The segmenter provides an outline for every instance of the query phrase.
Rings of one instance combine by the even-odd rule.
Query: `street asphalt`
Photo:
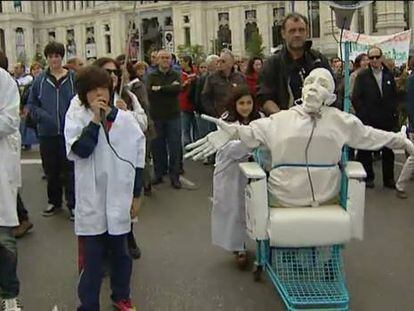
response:
[[[283,304],[268,278],[264,277],[261,282],[254,282],[251,267],[245,271],[239,271],[231,254],[211,244],[210,231],[210,216],[213,167],[187,161],[185,165],[185,178],[197,185],[195,190],[175,190],[166,182],[154,189],[152,197],[145,199],[134,231],[142,251],[142,258],[134,262],[132,281],[132,297],[139,311],[258,311],[284,310]],[[350,306],[353,311],[414,311],[414,204],[413,184],[409,184],[407,201],[395,197],[394,191],[383,188],[381,183],[380,162],[375,162],[376,175],[376,189],[366,189],[365,238],[362,242],[354,241],[348,244],[344,252],[346,276],[351,299]],[[26,311],[76,311],[77,302],[77,242],[66,210],[52,217],[46,218],[40,215],[47,204],[46,191],[46,182],[41,179],[42,171],[40,165],[26,160],[39,158],[37,152],[24,152],[22,169],[23,181],[22,196],[34,226],[33,231],[18,241],[19,249],[19,260],[18,267],[21,284],[21,297]],[[111,310],[109,285],[106,277],[101,292],[101,311]],[[254,243],[249,243],[250,254],[254,253]],[[396,174],[402,168],[396,164]]]

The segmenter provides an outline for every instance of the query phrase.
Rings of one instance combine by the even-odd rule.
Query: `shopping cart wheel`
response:
[[[263,271],[263,266],[259,265],[256,263],[255,262],[253,272],[254,280],[255,282],[259,282],[261,280],[261,276]]]

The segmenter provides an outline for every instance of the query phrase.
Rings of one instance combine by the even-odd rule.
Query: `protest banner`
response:
[[[356,56],[362,53],[367,53],[369,47],[374,45],[380,47],[382,50],[385,58],[394,59],[396,66],[400,66],[408,61],[411,35],[411,29],[406,31],[390,35],[376,36],[361,34],[345,30],[343,34],[343,42],[348,41],[350,42],[350,60],[354,60]],[[343,44],[342,49],[342,53],[344,53],[345,49]],[[344,59],[344,55],[342,55],[340,59]],[[337,54],[340,55],[340,50]]]

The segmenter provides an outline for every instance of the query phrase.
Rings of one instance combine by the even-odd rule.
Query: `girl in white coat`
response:
[[[108,73],[103,69],[96,66],[88,66],[77,73],[77,86],[78,96],[73,99],[66,115],[65,126],[65,135],[67,155],[75,163],[75,193],[76,197],[75,220],[75,233],[82,238],[84,250],[84,263],[78,287],[78,293],[81,304],[78,310],[99,310],[99,295],[103,271],[102,266],[104,258],[109,255],[111,274],[112,301],[117,310],[134,310],[130,297],[130,281],[132,270],[132,260],[127,248],[127,237],[131,229],[131,218],[135,217],[139,204],[145,153],[145,137],[133,116],[128,112],[118,109],[111,104],[112,82]]]
[[[239,163],[248,161],[250,154],[250,150],[244,143],[239,140],[231,140],[217,152],[216,159],[213,182],[213,202],[211,230],[212,230],[212,243],[234,253],[239,267],[244,268],[247,263],[245,244],[247,236],[245,232],[244,189],[247,181],[240,172],[238,165]],[[232,91],[232,95],[228,103],[228,111],[221,117],[226,121],[232,123],[247,124],[256,119],[261,118],[254,106],[253,99],[247,88],[236,87]]]
[[[17,298],[19,291],[19,281],[16,273],[17,263],[17,252],[16,241],[12,233],[12,228],[19,225],[16,207],[17,191],[21,184],[20,163],[20,141],[19,124],[20,120],[19,113],[19,106],[20,100],[17,85],[12,77],[4,69],[0,68],[0,92],[1,96],[0,103],[0,299],[2,298],[0,306],[0,310],[21,310],[20,303]]]

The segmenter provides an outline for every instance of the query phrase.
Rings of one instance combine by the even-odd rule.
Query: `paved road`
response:
[[[166,183],[157,188],[152,198],[146,199],[140,214],[140,222],[134,229],[143,252],[143,257],[135,262],[132,286],[133,298],[141,311],[255,311],[284,310],[280,299],[267,279],[259,283],[253,282],[251,271],[238,271],[231,255],[210,244],[210,203],[212,168],[198,163],[186,162],[186,176],[200,187],[196,190],[174,190]],[[414,300],[414,224],[414,194],[407,200],[396,199],[392,191],[378,185],[375,189],[367,191],[366,222],[365,241],[350,243],[345,250],[345,265],[351,298],[351,310],[365,311],[392,310],[413,310]],[[25,164],[23,168],[23,187],[22,195],[35,225],[34,231],[19,241],[19,272],[21,280],[21,296],[27,311],[51,310],[56,304],[60,310],[75,310],[77,299],[76,241],[73,232],[73,224],[69,221],[66,211],[51,218],[40,217],[40,213],[46,204],[45,182],[41,180],[41,169],[39,164]],[[102,311],[112,310],[109,299],[108,280],[105,280],[102,291]],[[27,154],[23,158],[31,158],[37,154]],[[249,248],[253,250],[254,245],[250,243]],[[377,182],[382,179],[378,173]],[[376,163],[377,172],[380,165]],[[409,192],[413,190],[412,184]]]

